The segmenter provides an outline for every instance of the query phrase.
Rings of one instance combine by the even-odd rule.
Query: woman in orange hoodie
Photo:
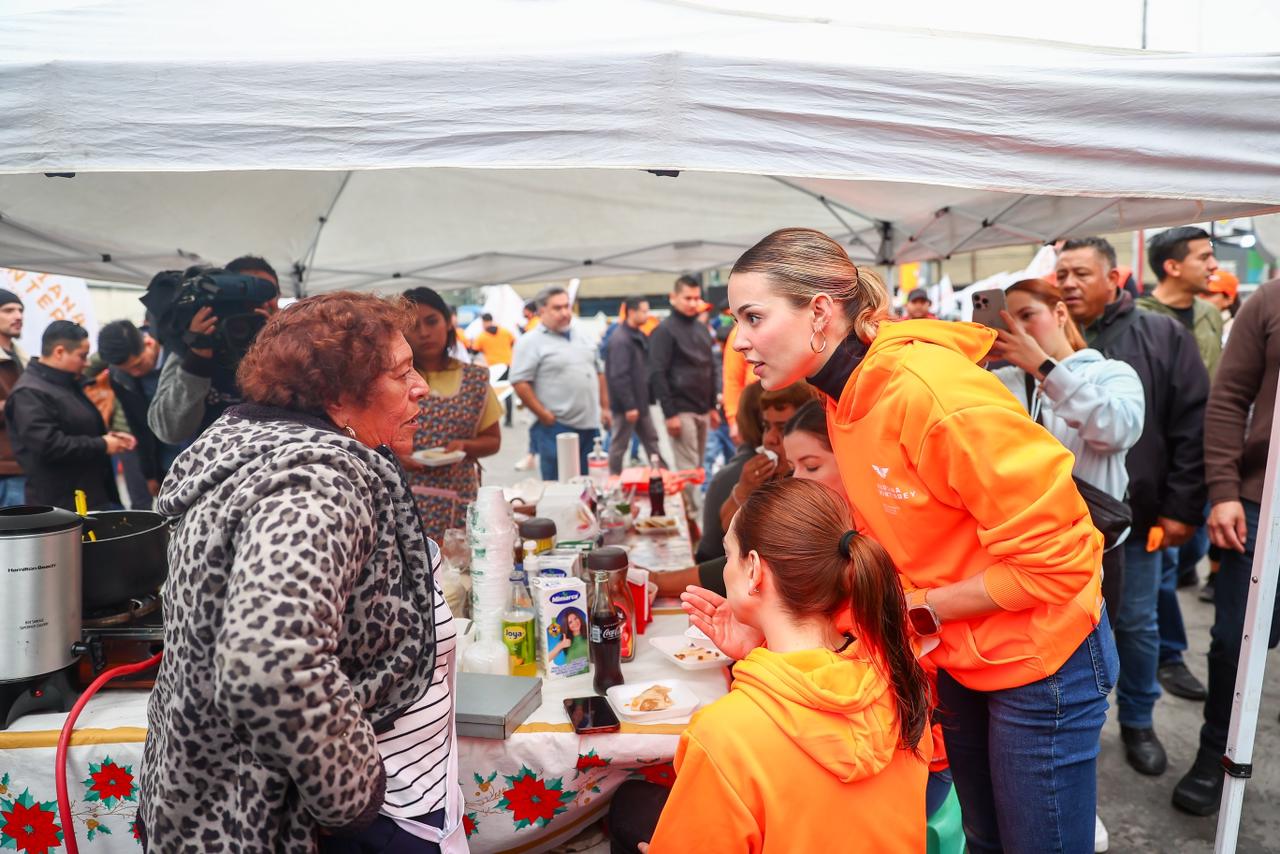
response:
[[[831,489],[813,481],[790,479],[764,484],[745,502],[725,537],[727,609],[720,617],[756,630],[766,642],[736,664],[731,693],[695,715],[676,749],[677,777],[649,846],[650,854],[737,852],[922,852],[926,846],[925,786],[931,749],[929,730],[930,699],[927,679],[911,650],[904,600],[891,559],[877,543],[854,532],[847,503]],[[853,631],[841,633],[836,622],[852,611]]]
[[[805,378],[827,395],[829,434],[858,528],[882,544],[898,566],[915,632],[940,641],[929,657],[938,669],[938,692],[946,743],[971,852],[1092,852],[1098,741],[1116,671],[1116,652],[1099,593],[1102,541],[1071,478],[1072,455],[1027,415],[998,379],[981,367],[996,335],[982,326],[928,320],[887,323],[888,294],[872,272],[856,268],[838,242],[810,229],[784,229],[768,236],[740,257],[729,278],[729,300],[739,323],[735,344],[767,390]],[[702,605],[725,613],[713,593]],[[743,630],[738,643],[750,644],[750,632]]]

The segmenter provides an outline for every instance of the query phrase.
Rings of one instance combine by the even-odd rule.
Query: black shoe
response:
[[[1200,590],[1197,597],[1201,602],[1214,603],[1215,588],[1213,581],[1214,576],[1210,576],[1209,580]]]
[[[1207,691],[1204,685],[1193,675],[1181,660],[1160,665],[1157,673],[1159,682],[1166,691],[1176,696],[1193,701],[1204,701],[1207,696]]]
[[[1180,572],[1177,579],[1177,589],[1195,586],[1199,585],[1199,577],[1196,568],[1193,566],[1185,570]]]
[[[1192,767],[1179,781],[1172,794],[1172,803],[1176,808],[1196,816],[1210,816],[1219,811],[1224,781],[1224,772],[1221,764],[1210,757],[1199,755]]]
[[[1164,773],[1167,768],[1167,755],[1153,728],[1133,728],[1121,726],[1121,737],[1125,747],[1126,760],[1139,773],[1150,776],[1158,776]]]

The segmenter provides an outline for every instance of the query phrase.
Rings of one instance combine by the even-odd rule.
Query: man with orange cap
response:
[[[1223,338],[1224,344],[1236,311],[1239,307],[1238,291],[1239,287],[1239,280],[1232,272],[1219,268],[1213,272],[1208,283],[1208,293],[1202,298],[1217,307],[1222,314],[1223,322]]]

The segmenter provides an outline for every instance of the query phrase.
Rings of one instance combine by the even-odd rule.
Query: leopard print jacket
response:
[[[141,772],[141,814],[149,850],[164,852],[313,852],[319,832],[356,831],[374,820],[383,799],[386,778],[374,736],[428,690],[435,663],[433,570],[411,494],[390,449],[371,449],[339,432],[326,420],[260,406],[241,405],[228,411],[176,460],[155,506],[160,513],[181,518],[169,545],[170,572],[164,588],[164,656],[148,707],[148,730]]]

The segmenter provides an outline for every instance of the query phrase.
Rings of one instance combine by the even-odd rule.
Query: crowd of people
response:
[[[737,662],[731,693],[698,714],[681,738],[673,789],[631,782],[615,794],[610,814],[615,850],[785,851],[832,848],[826,815],[864,816],[850,850],[922,851],[927,821],[953,787],[960,800],[969,851],[1091,851],[1105,832],[1096,816],[1098,741],[1114,689],[1126,760],[1141,775],[1163,775],[1169,763],[1152,715],[1163,691],[1205,704],[1198,756],[1171,792],[1175,806],[1201,816],[1217,810],[1280,359],[1280,279],[1240,303],[1236,280],[1217,267],[1210,235],[1191,226],[1158,233],[1147,250],[1157,285],[1134,298],[1111,245],[1100,237],[1064,241],[1052,276],[1012,284],[1001,329],[934,319],[925,293],[909,293],[904,318],[893,318],[885,285],[821,232],[787,228],[765,237],[733,266],[726,312],[706,304],[696,278],[676,279],[661,322],[643,298],[630,298],[601,343],[582,332],[564,288],[539,292],[518,335],[485,316],[470,342],[441,294],[419,287],[390,299],[344,292],[303,299],[281,311],[277,276],[266,260],[246,255],[213,272],[265,281],[275,295],[249,307],[257,328],[239,359],[227,360],[215,310],[201,307],[174,337],[157,318],[104,324],[94,353],[85,329],[61,320],[44,330],[39,357],[21,351],[22,300],[0,290],[0,502],[112,508],[128,501],[178,518],[165,597],[165,653],[150,704],[139,823],[154,851],[209,834],[251,851],[465,851],[453,713],[455,626],[437,579],[443,531],[461,527],[481,481],[480,461],[499,452],[505,411],[492,383],[506,379],[533,421],[527,440],[546,480],[557,478],[557,435],[576,432],[582,459],[607,429],[611,471],[660,456],[659,429],[667,431],[673,467],[696,468],[721,455],[705,491],[688,494],[700,522],[695,567],[657,576],[662,592],[680,596],[691,621]],[[1208,551],[1213,570],[1203,592],[1216,606],[1205,685],[1191,671],[1177,593]]]

